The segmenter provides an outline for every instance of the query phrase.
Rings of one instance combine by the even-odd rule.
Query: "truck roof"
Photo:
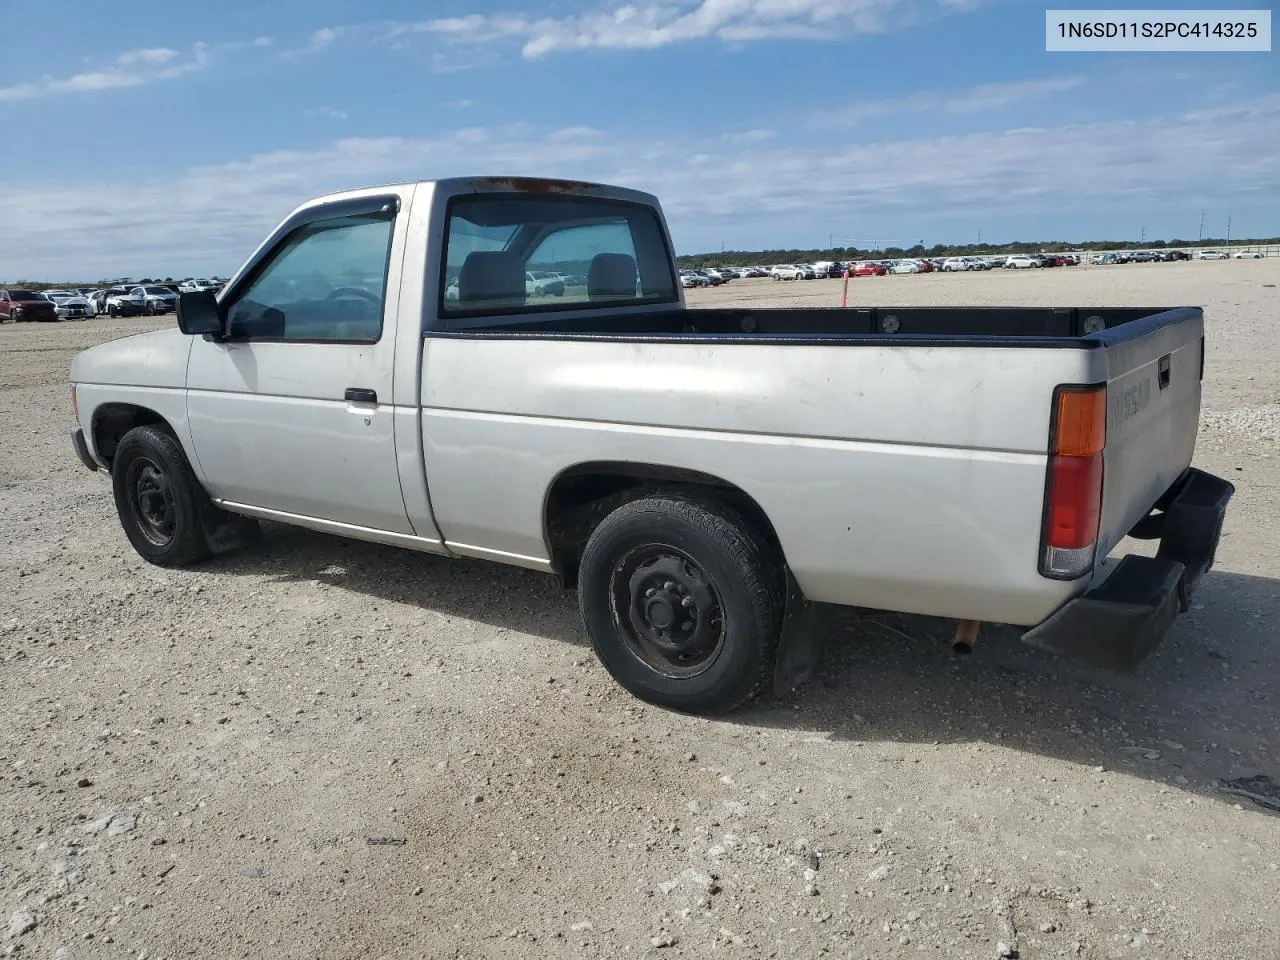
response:
[[[430,185],[436,190],[448,195],[475,193],[520,193],[534,195],[588,196],[642,204],[658,207],[659,203],[654,195],[623,187],[587,181],[525,176],[473,176],[403,181],[357,188],[318,196],[298,206],[294,212],[322,202],[366,196],[386,190],[404,188],[417,185]]]

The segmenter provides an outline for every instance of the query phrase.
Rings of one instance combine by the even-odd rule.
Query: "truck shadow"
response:
[[[1213,570],[1200,584],[1189,613],[1179,618],[1166,642],[1132,674],[1104,671],[1026,647],[1013,627],[985,626],[972,656],[958,658],[950,648],[954,622],[878,611],[819,607],[814,626],[826,634],[826,661],[819,679],[783,697],[765,696],[725,719],[738,725],[801,730],[851,742],[906,743],[991,743],[1084,765],[1128,773],[1249,807],[1251,801],[1221,790],[1221,782],[1262,774],[1280,781],[1280,645],[1274,642],[1276,616],[1280,613],[1280,581]],[[260,576],[278,581],[320,582],[366,596],[582,646],[590,646],[577,614],[576,594],[556,589],[547,575],[476,561],[450,560],[270,524],[260,547],[214,559],[210,572]]]
[[[827,657],[820,679],[788,697],[762,701],[733,719],[746,724],[823,732],[835,739],[866,742],[949,743],[986,742],[1089,766],[1128,773],[1249,807],[1250,800],[1222,788],[1231,781],[1260,775],[1280,785],[1280,647],[1275,642],[1275,620],[1280,611],[1280,581],[1213,570],[1199,585],[1189,612],[1178,619],[1164,644],[1132,673],[1109,672],[1023,645],[1017,628],[985,625],[972,656],[959,657],[951,650],[955,622],[876,611],[823,607],[817,619],[827,637]],[[1252,793],[1269,793],[1280,812],[1280,790],[1266,781],[1247,785]]]

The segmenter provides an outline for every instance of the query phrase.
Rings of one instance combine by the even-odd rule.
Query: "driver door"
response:
[[[413,534],[400,489],[393,428],[392,387],[396,316],[407,215],[396,213],[410,198],[389,192],[317,206],[292,219],[220,301],[227,320],[225,340],[195,338],[187,370],[187,407],[194,453],[208,490],[215,499],[267,511],[390,532]]]

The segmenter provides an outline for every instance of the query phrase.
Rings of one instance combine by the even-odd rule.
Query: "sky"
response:
[[[1280,235],[1280,53],[1050,53],[1045,51],[1045,7],[1035,0],[387,0],[359,4],[329,0],[112,0],[0,0],[0,279],[66,280],[121,276],[229,274],[297,203],[325,192],[371,184],[459,175],[545,175],[608,182],[650,191],[662,200],[679,253],[745,249],[984,241],[1196,238],[1203,235],[1243,237]],[[1196,7],[1196,3],[1128,1],[1125,7]]]

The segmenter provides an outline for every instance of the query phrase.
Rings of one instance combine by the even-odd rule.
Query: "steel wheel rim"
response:
[[[176,504],[171,482],[167,474],[155,461],[145,457],[139,457],[131,463],[126,477],[129,503],[136,525],[147,541],[158,547],[167,546],[173,539],[176,527]]]
[[[631,549],[616,563],[609,581],[610,614],[630,654],[660,675],[674,679],[691,679],[710,670],[724,648],[726,634],[722,599],[712,580],[688,554],[667,544],[645,544]]]

